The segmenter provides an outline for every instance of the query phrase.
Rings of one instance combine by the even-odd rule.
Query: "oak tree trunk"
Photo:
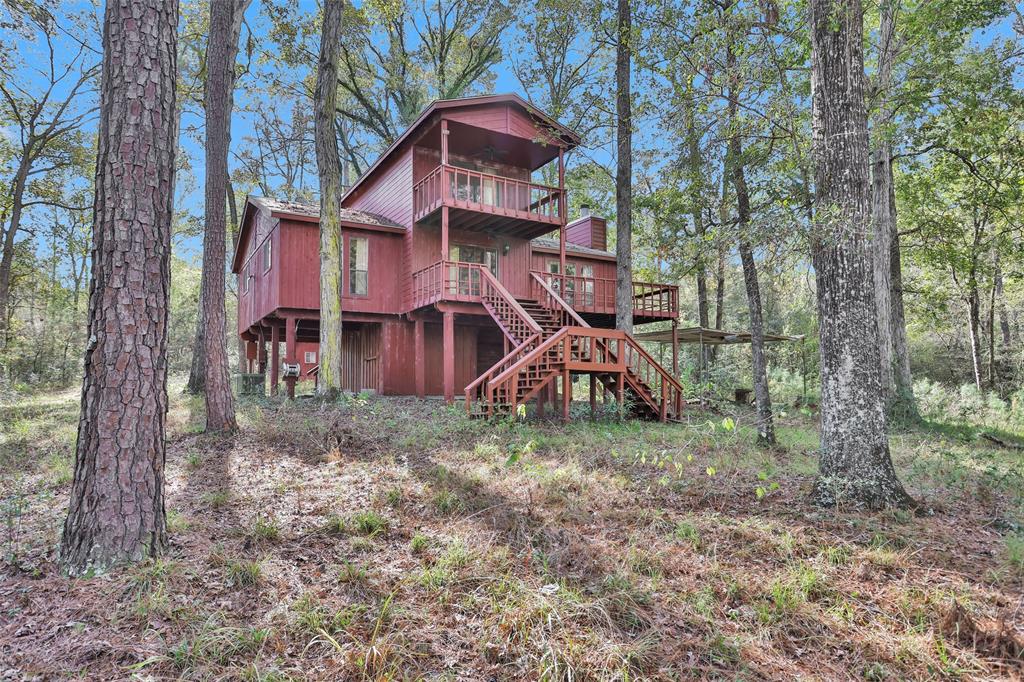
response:
[[[342,239],[339,214],[341,193],[340,164],[336,129],[337,79],[343,6],[342,0],[325,0],[314,106],[316,158],[320,183],[320,357],[318,381],[318,393],[330,396],[340,391],[342,378]]]
[[[93,234],[93,259],[88,318],[88,344],[84,361],[84,377],[73,484],[60,552],[62,567],[74,576],[125,561],[137,561],[162,553],[166,539],[164,492],[167,328],[169,304],[171,222],[173,209],[176,136],[176,62],[178,3],[174,0],[137,0],[131,3],[108,2],[105,14]]]
[[[250,0],[211,0],[206,58],[207,75],[204,107],[206,116],[205,219],[202,280],[203,351],[206,412],[206,427],[208,431],[234,431],[237,427],[231,389],[225,333],[225,260],[226,256],[228,155],[235,80],[235,62],[242,18]]]
[[[11,275],[15,248],[15,240],[20,227],[20,222],[23,209],[24,195],[27,184],[28,175],[32,161],[28,155],[24,155],[21,159],[15,175],[11,196],[11,207],[9,224],[3,234],[2,245],[0,245],[0,348],[5,347],[8,333],[7,324],[9,317]]]
[[[616,86],[617,159],[616,180],[616,328],[631,334],[633,332],[631,221],[632,199],[632,164],[631,147],[632,135],[631,92],[631,10],[629,0],[618,0],[617,11]]]
[[[818,478],[814,487],[814,498],[821,504],[833,506],[850,502],[876,508],[914,504],[897,477],[890,457],[881,387],[881,372],[873,282],[868,135],[864,96],[864,84],[862,7],[859,0],[810,0],[810,16],[812,47],[812,120],[816,194],[815,223],[812,238],[812,257],[817,276],[817,293],[820,331],[822,439]]]
[[[876,306],[882,391],[887,411],[893,406],[896,394],[893,361],[891,294],[891,236],[896,227],[892,222],[896,212],[890,207],[892,171],[891,166],[892,148],[886,128],[892,115],[889,99],[889,91],[892,85],[892,70],[895,57],[895,0],[883,0],[880,9],[878,73],[876,85],[880,101],[871,121],[873,144],[871,155],[872,182],[871,199],[874,295]]]
[[[1011,344],[1011,327],[1005,301],[1003,276],[1002,272],[1000,255],[998,250],[996,250],[994,268],[994,278],[996,305],[998,309],[1001,343],[1002,347],[1009,347]]]
[[[730,44],[727,49],[727,61],[729,80],[727,112],[729,128],[729,137],[726,163],[736,196],[738,227],[740,233],[739,246],[750,320],[753,384],[758,422],[758,442],[772,445],[776,442],[764,350],[764,329],[761,299],[756,265],[749,239],[751,213],[748,187],[746,181],[742,144],[737,113],[739,102],[736,45]]]
[[[894,400],[890,412],[895,417],[904,421],[916,421],[919,416],[914,395],[909,352],[907,340],[903,290],[900,240],[896,217],[895,192],[892,177],[893,167],[891,162],[889,166],[890,180],[888,184],[890,195],[889,206],[892,214],[889,252],[890,262],[890,286],[892,347],[894,379]]]

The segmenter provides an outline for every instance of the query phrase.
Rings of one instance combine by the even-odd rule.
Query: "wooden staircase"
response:
[[[514,413],[561,375],[567,384],[572,374],[586,373],[594,376],[623,404],[628,397],[635,416],[662,421],[678,421],[682,417],[683,393],[680,383],[649,355],[631,335],[621,331],[591,328],[541,277],[533,275],[538,299],[515,299],[486,269],[482,269],[484,284],[483,305],[515,348],[465,389],[467,412],[472,416],[492,416]]]

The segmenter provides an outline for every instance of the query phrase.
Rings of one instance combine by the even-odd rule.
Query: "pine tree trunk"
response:
[[[632,199],[632,158],[631,154],[632,128],[631,99],[631,10],[629,0],[618,0],[617,9],[616,88],[617,146],[616,201],[616,329],[632,333],[633,327],[631,223]]]
[[[198,312],[196,326],[196,331],[192,346],[192,355],[189,375],[184,392],[195,395],[202,394],[205,390],[205,326],[203,285],[201,281],[198,304]]]
[[[170,270],[170,239],[173,208],[176,138],[176,61],[178,4],[173,0],[138,0],[132,3],[108,2],[105,16],[93,236],[93,257],[81,411],[71,498],[61,545],[61,564],[69,574],[78,575],[126,561],[138,561],[162,553],[166,540],[164,494],[167,346]]]
[[[318,381],[318,393],[330,396],[340,391],[342,378],[342,239],[339,216],[341,192],[340,165],[336,127],[337,89],[337,77],[343,4],[342,0],[325,0],[324,12],[314,106],[316,155],[320,184],[320,281],[321,303],[320,328],[320,359]]]
[[[205,93],[206,135],[205,200],[206,225],[204,239],[202,285],[203,349],[207,432],[233,431],[237,428],[231,388],[226,342],[225,271],[227,222],[226,209],[228,169],[227,162],[230,145],[230,134],[235,78],[235,63],[242,17],[250,0],[210,0],[209,31],[206,59],[207,76]]]
[[[873,283],[868,135],[864,96],[862,7],[859,0],[810,0],[812,50],[812,116],[816,195],[815,222],[812,238],[812,257],[817,276],[817,292],[820,330],[822,439],[818,478],[814,487],[814,498],[822,505],[858,504],[876,508],[914,504],[897,477],[891,461],[881,389],[881,373]]]

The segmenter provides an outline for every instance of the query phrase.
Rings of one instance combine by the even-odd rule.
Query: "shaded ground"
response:
[[[221,440],[200,434],[201,403],[173,400],[167,490],[172,542],[165,559],[105,576],[68,582],[56,572],[55,557],[69,489],[77,391],[0,407],[4,561],[0,566],[0,678],[164,679],[760,679],[1019,679],[1024,672],[1024,540],[1022,536],[1023,453],[977,439],[972,431],[936,425],[896,435],[891,439],[898,469],[912,492],[934,512],[926,516],[823,511],[805,503],[815,467],[812,417],[794,413],[780,417],[783,446],[773,452],[755,449],[746,411],[731,415],[693,412],[687,425],[618,424],[520,425],[471,421],[438,403],[396,399],[348,399],[326,408],[308,400],[243,405],[241,433]]]

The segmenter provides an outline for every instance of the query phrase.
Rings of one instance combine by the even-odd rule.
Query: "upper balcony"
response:
[[[548,233],[562,224],[564,212],[564,189],[444,164],[440,164],[416,183],[413,189],[413,215],[416,222],[430,223],[436,220],[441,208],[446,205],[449,209],[449,227],[459,229],[483,229],[498,231],[528,239]]]
[[[447,209],[447,226],[452,229],[483,231],[529,239],[549,233],[559,228],[565,221],[564,156],[566,141],[523,121],[517,126],[513,117],[514,109],[507,106],[490,111],[480,111],[473,115],[451,113],[441,118],[417,139],[413,156],[413,221],[432,226],[442,222],[442,209]]]

